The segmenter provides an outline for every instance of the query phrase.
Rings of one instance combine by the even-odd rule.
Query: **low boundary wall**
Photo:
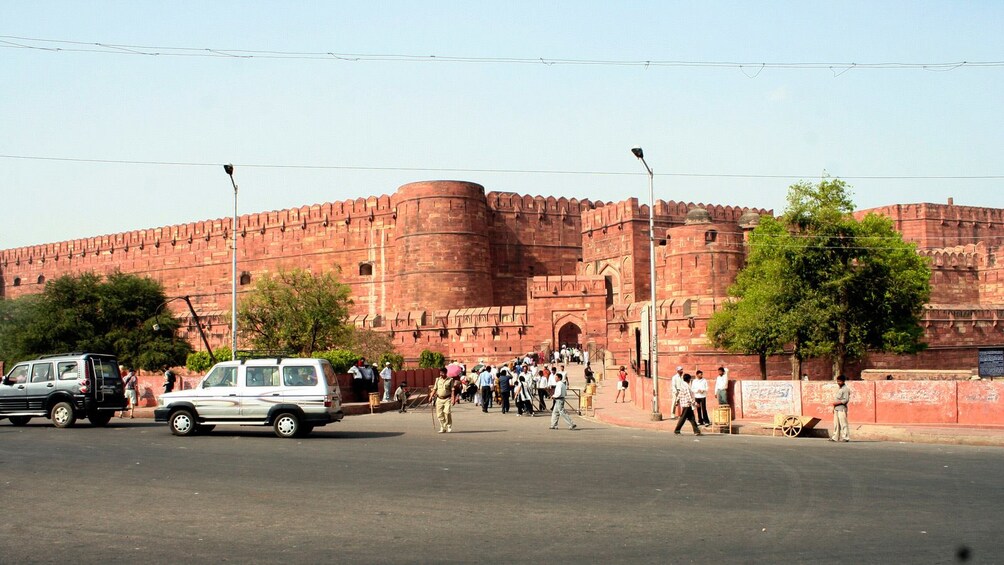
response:
[[[922,381],[855,381],[846,382],[852,393],[848,416],[854,423],[910,424],[1004,425],[1004,381],[948,381],[944,380]],[[832,404],[837,386],[836,381],[739,381],[729,380],[729,399],[736,419],[771,420],[776,413],[798,414],[820,418],[825,422],[832,420]],[[651,411],[652,380],[630,373],[628,398],[639,410]],[[664,417],[670,417],[672,403],[669,378],[659,378],[659,408]],[[708,409],[718,405],[713,392],[715,380],[713,375],[709,380]]]

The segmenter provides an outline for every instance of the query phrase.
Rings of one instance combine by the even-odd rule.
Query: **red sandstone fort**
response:
[[[150,276],[162,282],[168,297],[190,295],[212,343],[228,344],[231,273],[229,238],[237,231],[239,283],[245,289],[261,274],[300,267],[318,273],[337,269],[353,293],[352,321],[357,326],[387,333],[406,359],[415,360],[423,349],[438,351],[450,358],[500,360],[574,343],[612,364],[643,366],[648,357],[647,318],[649,299],[649,210],[634,198],[615,203],[491,192],[476,183],[453,181],[407,183],[391,195],[244,215],[235,228],[227,218],[0,251],[0,297],[12,298],[42,290],[45,281],[66,274],[124,272]],[[948,204],[905,204],[860,211],[888,215],[905,238],[932,260],[932,294],[922,318],[928,350],[916,355],[871,354],[851,367],[851,375],[863,370],[976,370],[978,348],[1004,343],[1004,286],[995,254],[1004,237],[1004,210]],[[728,364],[737,378],[757,378],[757,359],[718,352],[707,345],[706,320],[727,298],[727,290],[745,263],[745,236],[769,210],[660,201],[655,204],[658,351],[661,368],[679,365],[709,369]],[[173,302],[192,346],[201,348],[193,319]],[[787,357],[772,356],[768,371],[773,378],[791,374]],[[822,359],[807,365],[812,378],[828,378],[828,364]]]

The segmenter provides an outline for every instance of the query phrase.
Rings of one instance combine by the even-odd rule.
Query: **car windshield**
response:
[[[204,378],[203,385],[204,388],[217,387],[231,387],[236,385],[236,376],[237,368],[233,366],[217,366]]]

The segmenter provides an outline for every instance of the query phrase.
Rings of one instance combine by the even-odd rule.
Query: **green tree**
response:
[[[316,351],[331,349],[345,345],[351,337],[351,329],[346,323],[351,302],[349,287],[339,282],[334,274],[314,275],[304,270],[297,269],[260,278],[251,292],[242,299],[238,312],[239,331],[255,350],[287,352],[309,357]]]
[[[75,276],[68,275],[49,281],[40,295],[21,298],[4,305],[0,319],[0,343],[4,344],[2,355],[9,362],[44,354],[70,351],[113,352],[122,364],[145,370],[159,370],[181,364],[191,350],[187,342],[176,337],[178,322],[168,311],[162,311],[156,319],[160,325],[161,331],[153,331],[154,317],[166,300],[160,284],[152,279],[115,272],[104,278],[92,273]]]
[[[869,349],[901,353],[919,352],[924,346],[919,321],[922,309],[930,294],[930,272],[926,259],[917,254],[915,246],[904,242],[889,219],[871,214],[859,221],[852,216],[853,206],[846,184],[838,179],[825,179],[816,185],[802,181],[789,189],[788,206],[779,222],[766,218],[752,233],[748,263],[729,292],[737,299],[714,315],[709,325],[709,341],[730,351],[761,354],[761,369],[764,373],[765,356],[788,344],[793,346],[792,375],[798,377],[801,359],[806,356],[829,356],[834,376],[843,373],[846,361],[859,358]]]
[[[736,300],[725,303],[722,309],[713,314],[708,324],[709,341],[716,347],[732,352],[758,356],[761,379],[767,379],[767,356],[783,352],[785,345],[793,341],[798,334],[797,317],[790,315],[799,293],[797,282],[790,274],[790,257],[797,252],[798,241],[791,237],[781,222],[765,216],[750,237],[746,267],[737,275],[736,281],[729,291]]]

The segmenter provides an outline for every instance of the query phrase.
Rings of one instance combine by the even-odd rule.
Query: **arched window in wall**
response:
[[[20,277],[15,277],[13,280],[13,286],[15,287],[19,287],[21,283],[21,281]]]
[[[39,275],[37,278],[37,284],[41,285],[45,283],[45,279],[44,275]]]
[[[243,286],[251,283],[252,278],[250,272],[245,271],[240,274],[239,284]]]
[[[369,277],[373,277],[373,265],[370,263],[361,263],[359,266],[359,276]]]

